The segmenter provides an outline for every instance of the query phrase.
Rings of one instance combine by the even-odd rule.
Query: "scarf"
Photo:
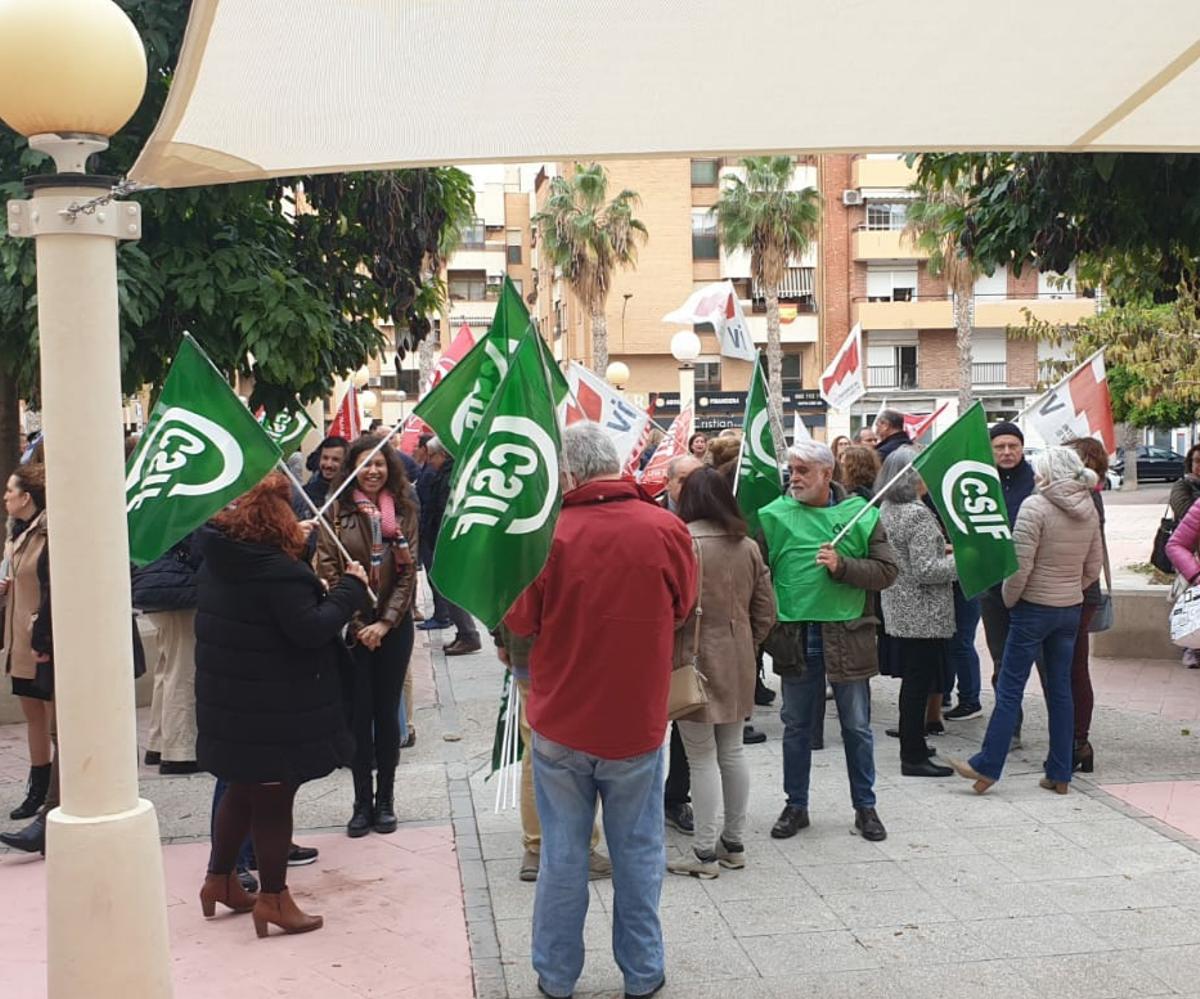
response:
[[[357,510],[367,518],[370,529],[370,556],[369,577],[373,588],[378,589],[385,548],[390,543],[395,569],[399,573],[412,564],[412,557],[408,542],[399,529],[396,518],[394,497],[387,491],[380,492],[378,507],[360,490],[354,489],[353,500]]]

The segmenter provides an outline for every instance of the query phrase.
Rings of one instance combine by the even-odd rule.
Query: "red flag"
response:
[[[637,444],[634,449],[623,470],[623,474],[632,477],[637,470],[640,459],[645,450],[653,430],[653,416],[657,400],[652,399],[646,411],[648,419]]]
[[[469,325],[464,321],[450,344],[442,354],[432,371],[429,384],[422,396],[433,390],[449,372],[475,345],[475,339]]]
[[[1107,384],[1103,350],[1091,356],[1069,376],[1044,395],[1025,412],[1028,421],[1049,444],[1062,444],[1075,437],[1093,437],[1099,439],[1110,454],[1116,451],[1116,443],[1110,393]]]
[[[905,414],[904,419],[904,430],[914,442],[918,441],[926,432],[932,429],[937,419],[948,406],[950,402],[946,402],[933,413],[926,415],[913,415]]]
[[[351,384],[345,393],[329,430],[329,436],[339,436],[349,441],[354,441],[362,434],[361,415],[358,404],[356,389]]]
[[[819,391],[821,396],[830,407],[836,409],[847,409],[866,392],[864,372],[861,326],[856,323],[833,360],[819,378]]]
[[[673,421],[665,437],[656,450],[643,472],[641,483],[650,495],[657,496],[663,492],[667,484],[667,467],[672,459],[686,454],[688,439],[691,435],[693,422],[693,410],[690,404]]]

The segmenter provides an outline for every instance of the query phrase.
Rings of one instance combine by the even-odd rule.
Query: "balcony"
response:
[[[893,364],[891,365],[873,366],[869,365],[867,369],[867,389],[897,389],[901,390],[914,389],[918,388],[918,377],[916,365]]]
[[[954,326],[951,303],[944,299],[915,301],[883,302],[857,301],[854,308],[856,322],[860,323],[863,329],[909,330],[950,328]]]
[[[876,229],[858,228],[853,235],[852,246],[853,258],[857,261],[884,260],[925,260],[928,254],[916,247],[903,229]]]
[[[972,383],[976,386],[1003,386],[1007,384],[1007,362],[984,362],[972,364]]]
[[[1096,314],[1096,300],[1092,298],[1062,296],[1058,292],[1032,298],[990,298],[977,295],[975,303],[975,326],[980,327],[992,327],[1025,326],[1027,321],[1024,312],[1028,308],[1036,318],[1057,325],[1074,325],[1084,318]]]
[[[852,162],[851,184],[856,188],[908,188],[916,179],[916,170],[908,167],[903,159],[880,159],[863,157],[856,159]]]

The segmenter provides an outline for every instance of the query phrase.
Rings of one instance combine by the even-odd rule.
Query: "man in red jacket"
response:
[[[542,830],[541,864],[535,897],[532,956],[540,991],[550,997],[570,997],[584,964],[583,928],[588,905],[590,835],[598,796],[613,868],[614,956],[624,975],[627,997],[656,994],[665,982],[663,942],[658,910],[665,860],[663,817],[663,754],[674,635],[695,602],[696,570],[691,537],[682,522],[653,503],[634,481],[620,478],[621,463],[611,439],[595,423],[578,423],[563,434],[564,501],[546,567],[510,610],[505,622],[517,635],[537,635],[531,658],[527,715],[533,734],[535,793]]]

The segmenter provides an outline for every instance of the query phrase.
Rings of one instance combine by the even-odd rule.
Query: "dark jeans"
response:
[[[1074,709],[1074,738],[1077,743],[1087,742],[1094,708],[1094,696],[1089,667],[1089,625],[1098,608],[1094,605],[1082,605],[1079,624],[1075,640],[1071,669],[1071,690]]]
[[[430,572],[433,562],[434,549],[432,544],[426,544],[423,536],[420,543],[420,557],[427,574],[434,601],[433,619],[439,622],[450,621],[450,613],[448,607],[448,603],[433,584]]]
[[[1003,665],[1004,653],[1010,627],[1010,612],[1003,602],[999,588],[993,588],[980,595],[980,605],[986,641],[993,664],[993,668],[991,682],[994,690],[997,689],[999,674]],[[1016,712],[1016,723],[1013,735],[1019,735],[1023,725],[1023,709],[1018,701]]]
[[[895,643],[903,668],[899,702],[900,755],[903,763],[920,764],[927,758],[926,729],[926,712],[929,694],[937,691],[940,684],[945,655],[946,639],[896,638]]]
[[[1068,782],[1071,778],[1073,760],[1072,741],[1074,719],[1071,698],[1071,665],[1081,606],[1051,607],[1019,601],[1012,610],[1009,633],[996,690],[996,705],[989,722],[981,750],[971,758],[970,764],[980,774],[993,780],[1000,778],[1012,738],[1017,726],[1019,707],[1035,658],[1040,654],[1044,665],[1045,692],[1049,721],[1050,748],[1045,765],[1045,775],[1053,781]]]
[[[954,586],[956,633],[949,641],[948,652],[950,663],[950,688],[944,693],[953,694],[953,684],[957,681],[959,705],[978,707],[980,703],[981,678],[979,657],[975,647],[975,639],[981,615],[980,598],[967,599],[956,581]]]
[[[412,617],[409,612],[385,637],[378,649],[371,651],[357,644],[350,650],[355,664],[352,698],[352,730],[356,743],[353,767],[356,774],[369,773],[373,767],[393,773],[398,763],[400,744],[399,706],[404,679],[414,645],[414,627]]]
[[[671,724],[668,772],[664,788],[664,805],[668,808],[674,808],[690,802],[690,767],[677,724],[674,720]]]

